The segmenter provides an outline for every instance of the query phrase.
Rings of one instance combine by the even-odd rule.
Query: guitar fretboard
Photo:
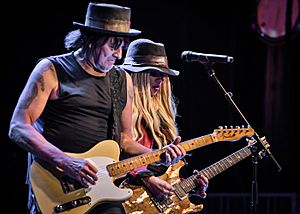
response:
[[[161,155],[167,150],[164,148],[159,150],[158,150],[144,154],[126,159],[118,162],[107,165],[107,169],[110,175],[114,177],[123,175],[129,171],[139,167],[147,165],[161,160]],[[180,143],[180,144],[187,152],[195,149],[212,143],[216,141],[215,140],[211,134],[196,138],[186,141]]]
[[[204,175],[209,179],[210,179],[227,169],[232,166],[249,156],[251,155],[251,151],[249,147],[254,145],[256,143],[252,143],[252,144],[245,147],[222,159],[219,161],[200,171],[199,174],[203,174]],[[196,175],[193,175],[188,178],[180,182],[173,185],[176,190],[176,193],[179,198],[183,198],[183,197],[197,186]]]

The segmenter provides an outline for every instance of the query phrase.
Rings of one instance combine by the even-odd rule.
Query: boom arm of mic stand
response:
[[[232,98],[233,95],[232,92],[227,92],[218,79],[215,74],[215,72],[212,67],[213,63],[208,62],[208,63],[203,64],[207,71],[210,77],[212,77],[215,82],[219,88],[223,91],[226,98],[234,108],[239,114],[249,127],[252,127],[247,120],[238,107],[235,103]],[[269,148],[270,146],[266,140],[266,138],[264,137],[260,138],[258,134],[255,131],[255,136],[257,137],[261,144],[264,148],[265,152],[267,152],[268,156],[271,157],[274,162],[278,168],[278,172],[279,172],[283,169],[281,167],[272,154]]]

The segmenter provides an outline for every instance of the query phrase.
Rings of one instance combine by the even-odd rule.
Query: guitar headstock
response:
[[[250,127],[245,128],[242,126],[243,127],[236,126],[234,129],[231,125],[231,128],[228,129],[226,125],[223,129],[223,127],[219,127],[219,129],[215,129],[212,135],[215,141],[236,141],[244,137],[249,137],[254,135],[254,129]]]

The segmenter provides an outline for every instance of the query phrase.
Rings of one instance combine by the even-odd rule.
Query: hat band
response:
[[[130,21],[124,20],[102,20],[96,19],[89,17],[87,17],[85,21],[85,25],[89,27],[102,29],[119,32],[123,32],[125,33],[129,32],[130,28]]]
[[[126,57],[123,64],[136,65],[145,65],[156,66],[165,68],[169,68],[168,65],[168,61],[166,56],[159,56],[148,55],[144,56],[140,56],[130,57]]]

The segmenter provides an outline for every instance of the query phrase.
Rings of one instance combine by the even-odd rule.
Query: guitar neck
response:
[[[250,146],[254,145],[254,143],[252,144],[247,146],[222,159],[219,161],[200,171],[199,174],[203,174],[204,175],[209,179],[210,179],[239,162],[247,157],[251,155]],[[196,180],[197,175],[193,175],[188,178],[182,181],[174,186],[178,195],[184,195],[186,194],[195,188],[197,183]],[[177,187],[179,186],[180,188]]]
[[[161,160],[161,155],[167,150],[164,148],[159,150],[158,150],[144,154],[133,157],[114,163],[107,165],[107,169],[110,175],[110,176],[114,177],[123,175],[131,170],[150,164]],[[203,146],[207,145],[216,141],[212,134],[208,134],[210,135],[207,135],[182,142],[180,144],[187,152]]]
[[[239,162],[247,157],[251,155],[250,145],[241,149],[226,157],[212,165],[202,170],[201,171],[200,173],[205,175],[209,180],[225,170]]]

